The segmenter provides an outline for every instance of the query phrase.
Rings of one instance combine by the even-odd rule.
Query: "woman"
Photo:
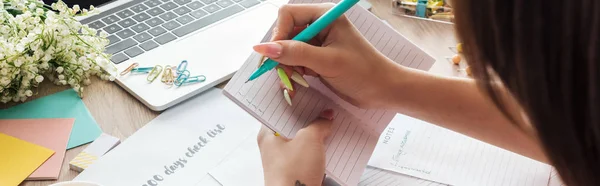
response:
[[[597,58],[600,53],[600,2],[595,0],[566,1],[532,0],[463,0],[454,2],[457,37],[463,43],[465,56],[474,73],[475,80],[444,77],[434,75],[400,66],[388,59],[367,42],[345,17],[340,18],[308,44],[289,40],[296,33],[330,8],[332,4],[300,5],[289,5],[281,7],[272,42],[263,43],[254,47],[256,51],[283,64],[303,69],[307,75],[316,75],[342,98],[362,108],[385,108],[453,130],[556,167],[565,183],[571,186],[600,185],[600,65]],[[324,140],[329,134],[333,112],[327,111],[322,114],[322,118],[298,132],[296,138],[288,140],[275,136],[264,128],[258,136],[267,185],[320,185],[324,171]]]

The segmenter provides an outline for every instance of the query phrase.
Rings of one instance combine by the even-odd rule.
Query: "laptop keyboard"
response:
[[[154,49],[214,23],[236,14],[244,10],[259,4],[265,0],[134,0],[117,7],[104,11],[99,14],[80,21],[92,28],[106,31],[109,35],[110,44],[107,47],[105,52],[113,55],[111,60],[115,65]]]

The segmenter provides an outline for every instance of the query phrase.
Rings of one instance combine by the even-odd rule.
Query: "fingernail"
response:
[[[284,89],[283,91],[284,97],[287,103],[291,106],[292,104],[290,96],[287,89]]]
[[[320,117],[325,119],[332,120],[333,120],[334,112],[332,109],[328,109],[323,111],[322,111],[320,115]]]
[[[282,46],[280,44],[273,42],[266,42],[268,43],[263,43],[256,45],[253,47],[255,51],[264,55],[270,58],[278,58],[281,54],[282,50]]]
[[[277,71],[280,78],[280,79],[285,86],[286,86],[286,88],[292,91],[294,90],[289,79],[289,78],[283,69],[284,68],[277,67]]]
[[[297,83],[303,86],[308,88],[309,86],[308,82],[301,76],[303,75],[301,75],[295,71],[293,71],[291,78],[293,80]]]

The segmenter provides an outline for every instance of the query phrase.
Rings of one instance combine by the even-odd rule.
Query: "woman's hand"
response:
[[[331,8],[334,4],[290,4],[280,7],[279,16],[273,32],[272,42],[260,44],[254,47],[255,51],[284,65],[293,67],[298,73],[320,77],[323,83],[339,96],[349,102],[362,108],[385,107],[391,95],[386,90],[391,85],[390,81],[397,77],[400,66],[388,59],[368,42],[345,16],[340,17],[308,43],[297,41],[289,40]]]
[[[321,113],[320,118],[304,128],[299,130],[293,139],[286,139],[280,136],[275,136],[271,130],[263,126],[257,138],[262,160],[264,173],[265,185],[268,186],[292,185],[301,186],[314,186],[321,185],[325,174],[325,139],[329,136],[331,129],[331,121],[334,115],[333,110],[326,110]]]

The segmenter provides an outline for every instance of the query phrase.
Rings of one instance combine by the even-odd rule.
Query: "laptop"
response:
[[[81,23],[96,29],[107,31],[110,42],[105,52],[113,55],[111,61],[118,70],[115,75],[115,82],[149,108],[156,111],[162,111],[231,78],[252,52],[252,46],[259,43],[276,19],[279,7],[289,1],[285,0],[117,0],[106,2],[99,0],[87,1],[83,0],[79,3],[75,0],[65,1],[70,6],[77,4],[92,4],[100,10],[99,14],[81,19]],[[184,60],[188,62],[186,69],[190,72],[190,76],[198,76],[202,75],[206,77],[205,82],[185,84],[181,86],[169,86],[161,81],[162,72],[153,82],[148,81],[147,74],[129,74],[122,76],[118,74],[134,63],[138,63],[140,67],[154,67],[159,64],[163,69],[168,65],[177,67]]]

